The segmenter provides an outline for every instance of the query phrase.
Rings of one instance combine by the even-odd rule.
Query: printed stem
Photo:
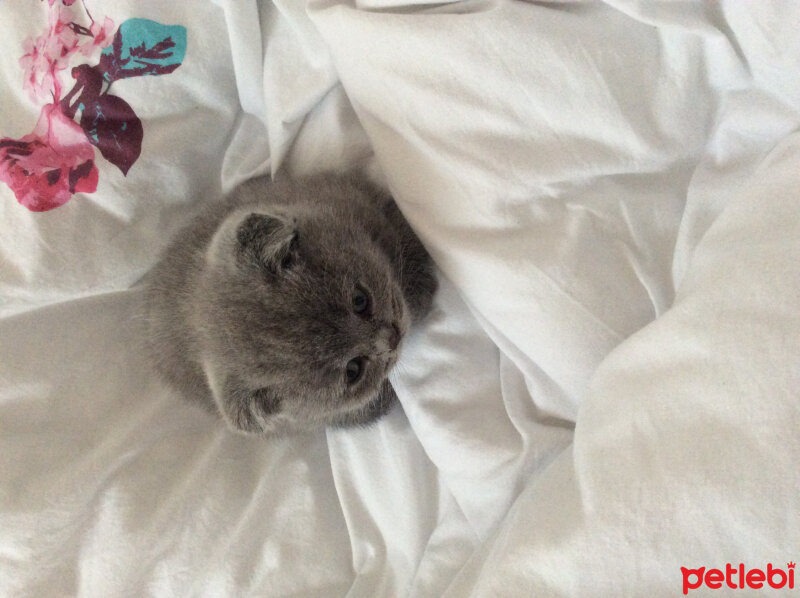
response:
[[[81,0],[84,9],[92,24],[96,23],[95,22],[91,15],[86,5],[85,0]]]
[[[79,90],[82,86],[80,82],[76,82],[72,89],[68,93],[63,99],[60,103],[62,111],[68,118],[73,118],[75,114],[77,108],[78,102],[75,102],[74,106],[70,106],[70,102]]]
[[[57,75],[57,71],[54,63],[51,63],[50,68],[50,72],[53,82],[54,86],[54,90],[53,94],[54,98],[53,104],[58,103],[60,99],[62,88],[59,80]]]

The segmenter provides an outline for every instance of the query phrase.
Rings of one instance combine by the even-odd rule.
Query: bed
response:
[[[800,543],[800,5],[792,1],[683,3],[610,0],[602,3],[402,0],[308,1],[3,0],[0,4],[0,588],[0,596],[433,597],[791,595]],[[138,344],[135,311],[141,280],[173,233],[199,208],[250,177],[363,168],[389,189],[436,262],[441,283],[432,315],[408,337],[392,381],[402,404],[375,426],[270,440],[241,437],[176,397],[154,377]]]

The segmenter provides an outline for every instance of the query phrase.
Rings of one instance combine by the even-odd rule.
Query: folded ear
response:
[[[291,267],[295,257],[295,251],[297,232],[294,222],[284,218],[261,213],[254,212],[245,216],[241,221],[236,230],[236,245],[237,257],[246,263],[257,265],[274,276],[282,270]]]
[[[250,389],[234,375],[219,372],[217,368],[206,366],[205,370],[214,401],[219,412],[229,427],[237,433],[267,435],[278,431],[282,419],[281,414],[282,400],[271,388]]]

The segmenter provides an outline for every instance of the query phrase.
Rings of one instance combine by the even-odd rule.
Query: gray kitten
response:
[[[230,197],[205,209],[176,236],[146,281],[144,310],[149,350],[159,374],[186,397],[219,412],[232,429],[243,433],[278,434],[330,426],[366,424],[386,413],[397,399],[387,379],[410,323],[428,314],[437,284],[431,260],[390,196],[358,176],[325,175],[294,181],[271,182],[264,177],[242,184]]]

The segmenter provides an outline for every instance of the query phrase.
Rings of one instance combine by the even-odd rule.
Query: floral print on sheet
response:
[[[20,204],[35,212],[51,210],[64,204],[77,192],[90,193],[96,191],[99,175],[95,160],[95,149],[125,175],[140,156],[144,127],[131,106],[122,98],[109,92],[114,82],[126,78],[171,73],[181,65],[186,52],[186,28],[179,25],[164,25],[148,19],[134,18],[124,21],[114,33],[114,22],[109,18],[96,19],[89,13],[84,0],[48,0],[48,26],[41,36],[23,41],[24,55],[18,60],[23,72],[23,88],[31,99],[41,106],[40,116],[31,133],[19,139],[0,137],[0,180],[9,186]],[[99,54],[99,61],[93,66],[88,63],[74,65],[69,72],[75,83],[67,93],[63,93],[63,74],[79,57],[90,58]]]

